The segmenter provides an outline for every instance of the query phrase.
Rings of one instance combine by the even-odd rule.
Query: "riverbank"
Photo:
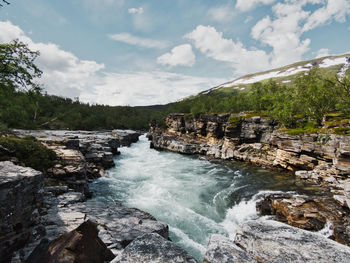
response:
[[[79,262],[85,262],[92,250],[94,255],[99,255],[99,262],[110,261],[112,257],[116,257],[112,262],[197,262],[194,258],[182,249],[167,240],[169,236],[169,229],[167,225],[158,221],[150,214],[137,209],[127,208],[117,203],[98,200],[87,200],[90,196],[90,188],[81,187],[101,176],[101,172],[111,166],[110,153],[118,153],[118,138],[111,132],[58,132],[46,131],[40,132],[18,131],[17,136],[35,135],[37,139],[56,152],[59,162],[43,174],[32,169],[19,166],[7,161],[0,163],[1,212],[2,236],[2,262],[21,262],[33,251],[31,259],[43,255],[53,260],[63,256],[69,256]],[[299,246],[305,245],[305,249],[298,251],[299,256],[294,256],[290,262],[303,262],[317,258],[319,262],[343,262],[350,254],[350,249],[334,242],[321,235],[278,224],[272,224],[267,221],[260,222],[259,229],[263,224],[267,233],[275,233],[281,241],[269,246],[267,241],[261,236],[260,250],[250,250],[250,243],[257,241],[257,221],[252,223],[244,222],[237,227],[237,235],[233,238],[222,236],[213,236],[205,253],[205,262],[232,262],[230,255],[236,257],[239,263],[249,258],[254,263],[260,258],[267,262],[277,262],[282,255],[267,256],[273,250],[286,249],[284,241],[290,239],[286,232],[299,237],[294,241]],[[315,242],[323,244],[322,256],[319,248]],[[98,221],[96,225],[88,223],[88,219]],[[314,240],[314,243],[302,243],[306,240]],[[182,218],[173,218],[181,224]],[[146,163],[140,174],[147,169]],[[241,236],[248,237],[242,242]],[[80,249],[86,247],[89,251]],[[188,227],[192,226],[190,221]]]
[[[292,135],[285,131],[279,130],[274,122],[266,118],[258,116],[233,118],[228,114],[221,114],[203,115],[197,119],[189,118],[183,114],[172,114],[166,119],[167,129],[162,130],[153,125],[150,130],[151,147],[160,150],[166,150],[190,155],[195,154],[203,155],[209,158],[224,160],[237,160],[251,163],[264,167],[274,167],[294,172],[297,178],[323,188],[328,192],[330,196],[310,196],[302,198],[296,198],[292,196],[265,196],[265,202],[260,203],[258,209],[265,215],[274,215],[277,220],[307,230],[317,231],[329,224],[332,231],[331,237],[343,244],[350,245],[350,236],[349,209],[350,201],[349,197],[350,183],[349,177],[350,171],[350,136],[331,134],[308,134]]]

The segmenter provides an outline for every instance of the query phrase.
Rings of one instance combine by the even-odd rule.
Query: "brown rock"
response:
[[[89,220],[82,224],[76,229],[61,236],[47,245],[45,245],[45,241],[40,243],[39,245],[27,259],[26,263],[91,263],[102,263],[106,261],[110,261],[115,257],[113,254],[101,240],[98,236],[97,224]]]

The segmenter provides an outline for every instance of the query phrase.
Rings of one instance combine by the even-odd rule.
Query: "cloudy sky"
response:
[[[11,4],[0,9],[0,42],[7,42],[17,38],[28,44],[31,49],[40,51],[41,55],[36,64],[45,72],[40,82],[48,93],[68,97],[79,97],[81,101],[113,105],[147,105],[168,103],[213,87],[246,74],[265,70],[303,60],[331,54],[341,54],[350,52],[350,0],[176,0],[146,0],[8,0]]]

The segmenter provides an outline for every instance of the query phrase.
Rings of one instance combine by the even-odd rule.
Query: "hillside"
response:
[[[218,86],[202,92],[198,94],[209,94],[214,91],[225,92],[229,92],[233,90],[243,90],[250,87],[253,83],[260,82],[264,82],[271,79],[275,81],[279,84],[285,84],[292,83],[297,77],[302,75],[309,71],[313,67],[317,66],[324,71],[336,73],[342,78],[345,74],[350,75],[350,71],[348,70],[350,65],[350,53],[336,56],[328,56],[311,60],[303,61],[266,71],[247,75],[238,78],[232,81],[227,82],[222,84]]]

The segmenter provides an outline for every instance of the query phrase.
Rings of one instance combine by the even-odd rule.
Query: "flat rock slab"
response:
[[[56,198],[52,198],[47,213],[43,218],[43,223],[46,228],[47,238],[51,240],[56,238],[60,235],[77,227],[88,219],[98,222],[99,228],[99,236],[105,244],[118,250],[122,249],[136,238],[146,233],[157,233],[167,239],[168,237],[168,225],[158,221],[151,215],[138,209],[125,207],[117,203],[111,202],[102,202],[91,200],[84,202],[79,202],[79,193],[69,193]],[[67,198],[66,203],[62,198],[66,196]]]
[[[340,244],[332,240],[328,239],[320,234],[307,231],[290,226],[276,221],[263,219],[252,220],[242,224],[236,235],[235,243],[262,262],[287,263],[302,263],[306,262],[311,263],[350,263],[350,248]]]
[[[222,235],[214,234],[210,238],[205,256],[203,262],[204,263],[255,263],[257,262],[255,258],[246,252],[236,245],[235,245],[233,241]]]
[[[153,233],[148,233],[136,239],[126,247],[122,253],[116,259],[111,262],[114,263],[144,263],[148,262],[157,263],[198,263],[194,258],[181,248],[157,234]]]

